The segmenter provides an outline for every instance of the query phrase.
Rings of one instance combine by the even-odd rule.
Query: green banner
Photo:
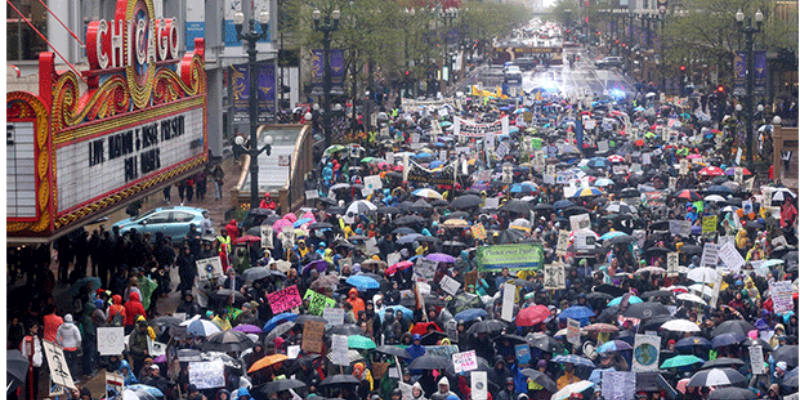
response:
[[[336,304],[335,300],[318,293],[310,289],[305,292],[304,300],[308,299],[309,301],[308,313],[317,316],[321,316],[325,308],[334,308]]]
[[[498,272],[504,268],[508,268],[512,271],[525,270],[538,270],[542,268],[544,256],[543,246],[539,243],[523,243],[518,244],[483,246],[477,248],[477,254],[476,258],[479,272]]]

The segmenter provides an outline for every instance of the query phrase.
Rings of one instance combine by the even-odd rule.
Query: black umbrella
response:
[[[747,334],[752,330],[756,330],[757,329],[752,323],[742,320],[735,319],[737,320],[729,320],[722,323],[715,328],[711,333],[711,337],[715,337],[722,334],[729,333],[738,333],[747,338]]]
[[[798,345],[784,345],[774,350],[772,354],[773,359],[777,362],[781,361],[786,362],[789,367],[794,367],[798,366]]]
[[[8,350],[6,354],[7,382],[7,394],[24,385],[28,374],[29,364],[28,358],[22,355],[21,351],[17,350]]]
[[[637,241],[637,238],[632,236],[624,235],[619,235],[621,236],[616,236],[606,242],[612,245],[623,244],[629,244],[633,243]]]
[[[551,211],[553,210],[553,206],[549,204],[545,203],[540,203],[535,205],[532,209],[534,211]]]
[[[644,255],[650,257],[659,257],[664,256],[671,251],[669,249],[661,247],[651,247],[644,252]]]
[[[563,210],[564,215],[568,217],[568,216],[584,214],[590,214],[591,216],[591,211],[584,207],[578,206],[571,206]]]
[[[415,359],[409,364],[408,368],[412,370],[444,370],[452,364],[450,359],[445,357],[439,356],[428,355],[424,355]]]
[[[170,316],[162,316],[154,318],[150,322],[151,324],[157,326],[177,326],[183,321],[177,318]]]
[[[712,369],[700,371],[694,375],[688,383],[686,387],[705,387],[731,385],[737,385],[746,382],[746,378],[738,372],[730,368],[722,368],[720,369]]]
[[[525,236],[523,232],[519,230],[515,229],[507,229],[499,233],[497,239],[497,243],[502,244],[515,243],[525,238]]]
[[[518,335],[510,334],[500,336],[501,340],[509,340],[509,341],[518,343],[523,344],[528,343],[527,339],[524,338]]]
[[[330,336],[331,335],[343,335],[347,336],[358,335],[362,335],[364,334],[363,330],[359,327],[353,324],[344,324],[342,325],[337,325],[331,328],[326,330],[325,334]]]
[[[724,388],[719,388],[710,393],[708,399],[711,400],[750,400],[754,399],[758,397],[756,393],[750,389],[735,387],[722,387]]]
[[[659,220],[661,221],[656,221],[650,224],[650,227],[654,230],[665,230],[669,229],[669,221],[667,220]]]
[[[376,211],[380,214],[388,214],[395,215],[400,213],[401,212],[399,208],[392,206],[379,206]]]
[[[239,291],[234,291],[230,289],[221,289],[215,292],[214,296],[219,299],[227,299],[233,296],[235,302],[242,302],[246,300],[245,296]]]
[[[603,284],[593,288],[593,292],[602,292],[617,297],[621,296],[626,293],[626,290],[618,286],[607,284]]]
[[[293,321],[287,321],[277,326],[273,329],[267,334],[267,342],[273,342],[277,337],[281,336],[285,333],[288,332],[298,324]]]
[[[759,339],[753,339],[747,338],[740,343],[744,347],[756,346],[760,346],[762,347],[762,351],[773,351],[773,349],[771,345],[762,339],[758,338]]]
[[[644,303],[631,304],[623,313],[623,316],[631,318],[648,319],[660,315],[669,315],[670,313],[668,309],[663,305],[659,303],[644,302]]]
[[[207,337],[207,339],[203,344],[203,350],[208,351],[217,351],[225,353],[241,351],[253,347],[255,344],[245,333],[237,331],[230,330],[226,331],[218,332]]]
[[[523,368],[520,372],[524,375],[529,378],[536,383],[542,386],[546,390],[552,393],[558,392],[557,384],[552,380],[545,374],[537,370],[532,369],[528,368]]]
[[[586,295],[586,300],[611,300],[615,297],[607,293],[601,292],[592,292]]]
[[[323,203],[330,205],[335,206],[338,204],[337,200],[327,197],[318,197],[316,200]]]
[[[325,222],[317,222],[309,225],[308,226],[309,229],[333,229],[333,225],[329,223]]]
[[[534,334],[526,336],[528,343],[531,347],[540,349],[546,352],[553,353],[561,353],[564,347],[553,338],[549,336],[541,334]]]
[[[462,210],[477,207],[482,201],[481,197],[474,195],[464,195],[455,198],[450,204],[450,208],[457,210]]]
[[[455,211],[457,212],[453,212],[442,218],[443,221],[456,218],[457,219],[465,219],[471,216],[470,214],[462,211]]]
[[[327,323],[327,320],[323,317],[310,314],[302,314],[297,317],[294,322],[299,325],[303,325],[306,321],[310,321]]]
[[[729,332],[712,337],[712,348],[719,348],[731,345],[737,345],[741,342],[747,339],[747,337],[737,332]]]
[[[746,364],[743,360],[737,358],[723,357],[716,358],[717,359],[705,362],[701,368],[702,369],[721,368],[728,367],[736,369]]]
[[[447,334],[443,332],[439,331],[431,331],[421,337],[421,345],[436,345],[441,339],[447,338]],[[431,304],[427,299],[426,300],[426,304]]]
[[[421,217],[414,215],[406,215],[408,216],[403,216],[393,221],[393,224],[398,225],[403,225],[420,224],[425,222],[425,220]]]
[[[375,351],[381,353],[396,356],[402,358],[410,359],[411,357],[409,353],[405,349],[392,345],[383,345],[376,348]]]
[[[643,330],[645,329],[654,331],[658,331],[664,323],[673,319],[671,315],[668,314],[664,315],[659,315],[646,320],[642,322],[641,329]]]
[[[416,238],[416,242],[417,241],[421,243],[438,243],[442,240],[438,238],[433,236],[424,236],[424,235]]]
[[[531,209],[529,204],[523,200],[512,199],[499,208],[500,211],[512,212],[526,215],[530,213]]]
[[[390,233],[395,234],[400,234],[404,235],[408,234],[412,234],[419,233],[414,230],[410,228],[406,227],[397,227]]]
[[[330,386],[348,384],[360,384],[360,381],[355,377],[351,375],[347,374],[340,374],[338,375],[329,376],[322,381],[318,386]]]
[[[289,390],[292,389],[300,389],[306,387],[306,384],[298,380],[294,379],[280,379],[255,387],[253,391],[257,394],[261,395],[265,398],[269,398],[271,394]]]
[[[695,245],[685,245],[680,248],[680,252],[689,255],[694,255],[701,254],[703,249],[699,246]]]
[[[491,319],[489,320],[481,321],[474,324],[467,330],[468,335],[480,334],[484,333],[489,334],[498,333],[507,327],[507,323],[496,319]]]
[[[668,297],[673,297],[674,295],[675,294],[671,291],[667,290],[656,290],[652,291],[649,291],[645,292],[641,295],[639,297],[643,299],[651,298]]]

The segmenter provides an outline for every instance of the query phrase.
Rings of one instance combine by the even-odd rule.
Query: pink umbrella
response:
[[[292,222],[293,223],[297,221],[297,216],[292,213],[288,213],[282,218],[285,219],[286,219]]]
[[[164,354],[163,354],[161,355],[160,355],[153,360],[154,363],[166,363],[166,358]]]
[[[408,268],[413,266],[413,263],[409,261],[401,261],[387,268],[385,273],[387,276],[391,275],[395,273],[399,270],[403,270],[408,269]]]
[[[273,230],[280,233],[286,227],[293,229],[293,222],[287,219],[280,219],[273,224]]]
[[[687,385],[690,380],[690,378],[686,378],[678,381],[677,386],[676,384],[676,389],[682,393],[686,394]]]

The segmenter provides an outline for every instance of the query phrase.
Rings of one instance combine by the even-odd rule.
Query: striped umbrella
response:
[[[583,366],[591,368],[595,368],[595,364],[590,359],[575,355],[562,355],[554,357],[549,361],[562,364],[565,363],[570,363],[576,366]]]
[[[613,340],[603,344],[597,348],[596,353],[600,354],[604,353],[620,351],[625,350],[631,350],[632,346],[626,342],[619,340]]]

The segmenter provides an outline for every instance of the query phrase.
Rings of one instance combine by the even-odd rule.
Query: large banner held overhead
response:
[[[440,168],[432,170],[425,168],[413,161],[409,160],[408,172],[406,180],[410,182],[421,182],[440,185],[454,185],[456,179],[457,167],[457,162],[452,162]]]
[[[544,256],[543,248],[541,244],[537,243],[521,243],[516,244],[485,246],[478,247],[476,251],[477,255],[476,259],[479,272],[498,272],[505,268],[509,268],[510,271],[529,270],[538,270],[542,268],[542,263]]]
[[[508,116],[506,116],[494,122],[486,124],[480,124],[473,121],[466,120],[456,117],[454,119],[453,132],[454,134],[468,137],[481,138],[485,137],[488,134],[509,134],[509,120]]]

